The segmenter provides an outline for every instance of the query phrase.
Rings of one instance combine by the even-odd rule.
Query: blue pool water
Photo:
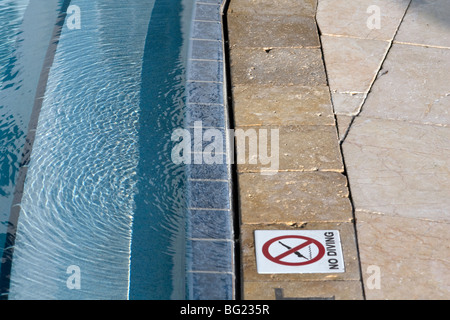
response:
[[[0,126],[0,219],[2,223],[0,229],[0,238],[2,245],[6,238],[6,229],[12,203],[16,177],[18,173],[22,151],[27,133],[37,87],[44,60],[58,12],[57,1],[48,1],[46,8],[36,5],[36,1],[29,4],[29,0],[18,0],[14,1],[0,1]],[[29,10],[37,13],[32,15]],[[0,246],[1,251],[4,246]]]
[[[1,0],[0,5],[0,141],[0,198],[1,242],[5,243],[11,208],[20,209],[9,284],[8,299],[183,299],[187,296],[185,279],[186,179],[183,167],[174,165],[170,160],[171,132],[183,124],[185,103],[185,75],[192,2],[187,0],[39,0]],[[80,7],[81,29],[62,28],[58,43],[51,39],[59,13],[70,4]],[[27,172],[20,203],[14,205],[19,169]],[[30,161],[21,165],[26,137],[35,136]],[[69,289],[67,280],[74,265],[79,271],[80,288]],[[36,130],[28,131],[36,101],[41,105]],[[47,67],[49,48],[53,48],[51,64]],[[45,93],[35,99],[35,95],[44,84]],[[45,84],[41,83],[46,69],[48,73]]]

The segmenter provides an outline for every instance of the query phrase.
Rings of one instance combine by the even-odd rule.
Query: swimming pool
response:
[[[234,274],[231,268],[222,264],[232,265],[231,207],[225,204],[226,220],[227,240],[206,242],[192,235],[192,219],[213,208],[191,206],[203,191],[200,184],[211,179],[193,178],[191,167],[174,164],[171,158],[171,135],[175,128],[185,126],[194,105],[224,106],[224,101],[193,101],[191,93],[199,91],[196,85],[205,82],[189,79],[193,61],[208,61],[212,59],[192,59],[199,41],[209,41],[220,50],[221,39],[208,39],[212,32],[200,37],[198,26],[212,21],[197,16],[219,13],[220,1],[207,0],[203,3],[186,0],[100,0],[45,1],[10,0],[1,7],[1,21],[9,21],[3,26],[0,57],[2,77],[0,100],[2,120],[2,155],[1,205],[3,228],[1,232],[5,245],[2,268],[2,294],[10,299],[174,299],[197,298],[202,275],[215,275],[212,270],[191,270],[196,263],[195,252],[206,243],[219,245],[214,250],[219,257],[221,270],[217,271],[225,293],[222,297],[229,298]],[[215,81],[213,87],[223,91],[223,81]],[[228,183],[223,198],[229,203],[229,187]],[[227,260],[220,259],[223,249]]]

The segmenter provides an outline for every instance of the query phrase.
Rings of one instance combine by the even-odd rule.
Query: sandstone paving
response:
[[[395,41],[400,42],[429,46],[445,47],[450,48],[450,21],[449,17],[450,11],[450,2],[446,0],[412,0],[409,10],[405,16],[397,35]]]
[[[266,299],[273,300],[275,297],[275,288],[284,289],[284,298],[314,298],[325,297],[339,299],[362,299],[362,295],[358,257],[353,224],[349,222],[314,222],[302,223],[297,219],[298,223],[290,222],[275,224],[247,224],[242,227],[241,248],[243,260],[242,271],[245,283],[244,288],[244,298],[249,299]],[[303,229],[312,230],[339,230],[341,238],[346,273],[325,274],[257,274],[256,269],[255,251],[253,237],[254,230],[299,230]]]
[[[237,85],[232,88],[234,100],[233,104],[235,123],[237,127],[253,126],[272,125],[278,126],[287,125],[335,125],[335,120],[330,98],[329,88],[324,86],[315,87],[293,86],[263,86]]]
[[[337,114],[343,114],[354,115],[358,113],[365,97],[377,75],[390,44],[389,42],[385,41],[340,37],[327,36],[323,35],[322,40],[323,49],[329,85],[332,93],[334,109]]]
[[[333,90],[332,93],[333,108],[335,111],[336,115],[342,116],[348,116],[357,115],[360,111],[365,100],[368,92],[358,92],[354,91],[340,92],[337,90]]]
[[[410,0],[360,0],[356,1],[340,0],[318,0],[317,19],[320,30],[323,35],[335,35],[367,39],[391,41],[394,37],[409,4]],[[369,28],[367,22],[374,13],[373,8],[375,6],[379,8],[380,18],[380,28]]]
[[[335,0],[319,0],[318,5],[316,19],[321,32],[321,37],[328,79],[332,95],[333,106],[336,114],[341,115],[357,115],[361,109],[384,60],[388,50],[407,10],[410,0],[365,0],[357,1]],[[379,26],[374,28],[368,25],[372,15],[380,13]]]
[[[450,269],[449,265],[450,249],[449,224],[421,219],[415,219],[400,217],[396,217],[357,210],[356,214],[360,255],[364,280],[367,285],[365,290],[366,298],[372,300],[386,299],[393,300],[401,299],[418,300],[432,300],[439,299],[448,300],[450,296]]]
[[[239,203],[239,207],[241,214],[241,219],[244,224],[266,223],[270,224],[284,222],[290,222],[297,223],[311,221],[333,221],[350,222],[352,218],[352,207],[349,199],[348,186],[346,177],[339,173],[329,172],[282,172],[272,176],[264,176],[259,173],[243,173],[238,175],[238,188],[241,195]]]
[[[332,297],[336,299],[361,299],[363,295],[356,245],[353,215],[347,180],[343,173],[344,169],[339,140],[315,17],[317,0],[288,1],[284,0],[231,0],[228,12],[230,66],[233,115],[235,129],[247,134],[242,147],[242,138],[235,137],[237,165],[238,204],[241,224],[241,243],[242,293],[244,299],[278,299],[283,296],[297,298]],[[302,228],[306,230],[316,230],[327,227],[341,230],[346,271],[340,274],[287,274],[258,275],[256,269],[254,246],[254,230],[284,229],[291,230]],[[278,163],[264,164],[256,153],[249,153],[250,148],[265,130],[269,144],[263,147],[269,156],[278,156]],[[271,139],[278,132],[278,148]],[[257,148],[261,152],[261,143]]]
[[[287,16],[252,14],[240,14],[233,16],[228,25],[229,35],[229,39],[232,46],[249,47],[263,47],[267,48],[280,47],[311,47],[320,48],[320,43],[315,18],[311,16],[291,15]]]
[[[253,14],[275,14],[281,16],[295,15],[298,16],[315,16],[317,4],[317,0],[304,0],[300,1],[284,0],[236,0],[230,2],[228,13],[229,15],[238,13]]]
[[[317,19],[320,30],[333,104],[354,207],[365,295],[366,299],[448,299],[450,295],[448,260],[450,256],[448,243],[450,196],[449,182],[450,178],[449,77],[450,62],[448,13],[450,2],[443,0],[368,1],[319,0]],[[381,14],[380,29],[371,29],[366,25],[370,6],[378,7]],[[384,50],[356,45],[365,42],[384,42],[388,45]],[[345,59],[356,61],[359,54],[360,59],[352,69]],[[377,67],[363,57],[379,59]],[[372,84],[367,87],[369,77]]]
[[[383,75],[378,77],[364,105],[361,115],[367,117],[372,117],[388,119],[395,119],[423,123],[428,123],[442,125],[450,125],[450,72],[450,49],[445,49],[398,44],[394,44],[390,51],[383,65]]]
[[[262,47],[258,48],[232,47],[230,60],[231,76],[233,84],[248,84],[261,85],[266,84],[275,85],[292,85],[315,86],[326,85],[327,82],[324,67],[322,61],[322,54],[320,49],[298,48],[275,48],[268,51]]]
[[[336,90],[340,92],[367,92],[381,65],[383,58],[389,47],[389,42],[373,40],[339,37],[322,36],[322,42],[329,83],[331,90]]]
[[[337,115],[336,118],[338,130],[338,133],[340,141],[342,141],[345,137],[347,133],[347,131],[351,124],[353,119],[353,117],[344,115]]]
[[[285,171],[326,171],[343,172],[344,169],[337,136],[336,128],[333,126],[262,126],[260,127],[254,127],[236,128],[236,132],[241,131],[236,139],[236,155],[246,161],[237,160],[237,168],[238,172],[248,172],[275,171],[274,173]],[[249,142],[254,146],[258,143],[260,143],[263,136],[267,134],[267,155],[268,159],[263,162],[264,152],[259,149],[261,153],[254,153],[257,148],[250,148]],[[269,160],[275,157],[278,163]],[[243,138],[246,134],[251,138]],[[278,148],[275,147],[277,142],[279,139]],[[255,138],[260,139],[257,143]]]
[[[243,295],[244,299],[249,300],[308,300],[363,300],[360,281],[311,281],[307,282],[303,281],[273,282],[263,282],[259,281],[255,282],[247,281],[245,283]]]
[[[365,118],[357,118],[354,123],[343,145],[343,150],[350,182],[353,200],[356,209],[382,213],[387,215],[446,222],[450,222],[449,210],[450,206],[450,170],[450,128],[436,126],[416,124],[400,121]]]

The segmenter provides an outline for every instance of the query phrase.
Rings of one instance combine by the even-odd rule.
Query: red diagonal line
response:
[[[302,244],[294,248],[287,251],[288,252],[283,253],[276,257],[274,257],[274,260],[280,261],[280,260],[289,255],[294,253],[311,244],[312,243],[314,243],[311,241],[307,241]]]

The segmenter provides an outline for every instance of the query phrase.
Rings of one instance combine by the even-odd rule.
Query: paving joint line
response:
[[[352,195],[350,180],[348,175],[346,163],[344,155],[342,143],[339,141],[338,143],[340,151],[343,166],[343,170],[342,174],[346,177],[347,182],[348,198],[350,202],[352,213],[352,224],[354,233],[358,264],[359,274],[359,283],[360,283],[363,300],[367,300],[365,290],[363,273],[362,269],[361,256],[359,245],[358,232],[356,224],[356,213],[355,206]],[[319,32],[320,49],[322,53],[322,59],[325,71],[325,75],[327,83],[330,93],[330,98],[334,116],[335,118],[336,132],[338,129],[338,125],[336,112],[332,97],[331,87],[329,85],[329,80],[322,42],[322,34],[319,25],[317,21],[317,11],[316,9],[315,21],[317,26],[318,34]],[[339,139],[339,132],[337,132]],[[349,126],[350,128],[352,121]]]
[[[321,35],[324,36],[340,38],[348,38],[362,40],[380,41],[383,42],[390,42],[393,40],[391,39],[388,40],[384,39],[374,39],[364,38],[356,36],[351,35],[335,34],[322,33]]]
[[[396,218],[412,220],[424,222],[450,224],[450,221],[438,220],[434,220],[430,219],[405,216],[397,215],[393,215],[388,213],[376,211],[365,209],[356,209],[355,212],[359,212],[368,214],[392,218]]]
[[[399,41],[395,41],[394,39],[394,44],[406,45],[415,46],[423,47],[427,48],[440,49],[450,49],[450,47],[445,46],[427,45],[428,44],[412,43]]]
[[[362,102],[356,115],[352,116],[350,123],[342,137],[339,137],[339,143],[342,160],[344,167],[344,174],[347,179],[347,188],[349,193],[348,198],[350,201],[352,209],[353,225],[355,236],[356,249],[358,257],[359,270],[362,293],[364,300],[367,300],[365,289],[361,258],[361,253],[360,249],[356,216],[356,207],[353,198],[351,184],[347,169],[346,161],[343,149],[343,145],[351,129],[356,118],[360,116],[370,93],[375,83],[378,78],[389,53],[391,50],[396,37],[411,4],[413,0],[410,0],[406,9],[392,39],[389,42],[389,47],[388,47],[376,73]],[[322,42],[322,34],[319,26],[317,23],[317,27],[319,31],[319,37],[321,45],[322,55],[324,62],[327,83],[329,83],[328,74],[324,57]],[[336,125],[338,127],[336,110],[332,98],[331,101],[335,118]],[[331,94],[331,87],[330,89],[330,96]],[[317,17],[317,10],[316,15]]]
[[[406,15],[411,5],[412,1],[413,0],[409,0],[409,2],[397,28],[392,39],[380,64],[376,74],[373,79],[356,115],[352,116],[352,118],[342,138],[340,138],[340,144],[343,145],[351,129],[356,118],[359,117],[363,110],[365,104],[371,92],[376,81],[380,77],[380,72],[383,68],[383,66],[393,46],[397,35],[403,22]]]

